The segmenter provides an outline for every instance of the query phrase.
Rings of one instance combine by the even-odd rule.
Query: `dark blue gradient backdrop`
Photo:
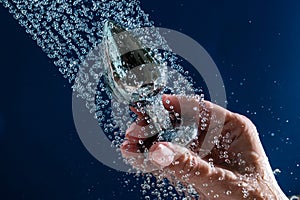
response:
[[[299,149],[300,139],[300,66],[300,2],[295,0],[285,1],[268,0],[264,1],[236,1],[214,0],[207,1],[177,0],[141,0],[142,8],[148,13],[156,25],[181,31],[199,42],[209,53],[216,63],[223,77],[228,97],[228,108],[247,116],[256,124],[272,167],[280,169],[281,173],[276,176],[285,193],[290,196],[300,192],[300,153]],[[0,199],[53,200],[77,199],[81,200],[137,199],[141,197],[140,191],[131,187],[123,187],[123,179],[136,180],[131,177],[110,169],[97,161],[89,154],[79,139],[74,126],[71,107],[71,91],[70,86],[43,52],[5,9],[0,6],[0,57],[1,61],[0,86]]]

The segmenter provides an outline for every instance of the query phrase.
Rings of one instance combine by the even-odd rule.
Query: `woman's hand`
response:
[[[281,190],[276,181],[258,135],[255,125],[246,117],[236,113],[231,112],[219,106],[207,101],[200,102],[196,99],[180,96],[164,95],[162,99],[165,109],[169,111],[172,117],[184,122],[199,119],[198,137],[188,148],[169,142],[153,142],[153,138],[149,138],[150,133],[151,121],[147,115],[139,110],[131,108],[138,116],[137,121],[133,123],[126,133],[126,139],[121,148],[122,154],[128,161],[134,167],[147,172],[159,169],[164,173],[166,177],[175,177],[184,184],[191,184],[197,191],[200,194],[208,199],[288,199]],[[142,145],[151,141],[150,147],[147,154],[143,153]],[[173,122],[179,121],[172,119]]]

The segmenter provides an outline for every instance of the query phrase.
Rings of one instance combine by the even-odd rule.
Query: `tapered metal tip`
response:
[[[104,52],[106,63],[104,67],[106,81],[112,93],[119,98],[128,101],[138,101],[138,99],[148,96],[154,95],[163,88],[165,76],[163,76],[164,68],[160,66],[156,59],[149,54],[149,49],[144,48],[140,40],[131,32],[112,21],[106,21],[103,31],[103,43],[105,47]]]
[[[124,29],[124,28],[115,22],[111,20],[107,20],[104,26],[104,35],[108,35],[106,33],[110,32],[113,35],[121,33],[127,30]]]

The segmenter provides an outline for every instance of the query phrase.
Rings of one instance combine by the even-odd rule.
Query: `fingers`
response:
[[[165,108],[165,109],[169,111],[171,115],[171,117],[175,117],[176,123],[180,122],[179,126],[180,125],[187,126],[189,125],[196,124],[197,127],[199,123],[199,101],[197,98],[193,97],[181,96],[167,95],[163,95],[162,97],[162,101]]]
[[[152,172],[158,169],[157,166],[150,162],[149,160],[145,159],[145,155],[144,154],[140,152],[139,147],[137,143],[130,143],[130,141],[124,141],[121,147],[121,151],[122,155],[128,163],[136,169],[140,170],[143,172]]]
[[[146,113],[141,106],[137,107],[130,106],[130,110],[139,116],[143,117],[144,115],[145,117]]]
[[[192,147],[194,151],[199,153],[200,157],[205,157],[209,153],[210,153],[214,146],[213,140],[221,135],[223,127],[227,119],[230,114],[230,112],[223,108],[219,106],[207,101],[202,101],[198,96],[190,97],[184,96],[166,95],[162,95],[162,101],[163,105],[170,113],[170,117],[174,127],[179,126],[193,126],[199,131],[198,136],[195,140],[195,145]],[[137,142],[140,140],[144,140],[157,134],[158,133],[150,129],[155,125],[150,126],[151,121],[147,115],[143,108],[138,108],[130,107],[131,110],[138,115],[138,118],[135,125],[130,128],[134,130],[129,132],[125,134],[127,138],[132,139],[132,142]]]
[[[121,147],[121,151],[122,155],[132,166],[137,167],[143,164],[143,160],[144,160],[143,154],[140,153],[139,148],[136,143],[132,143],[129,141],[124,141]]]
[[[175,112],[176,113],[180,114],[181,110],[180,105],[180,103],[177,97],[178,96],[170,95],[163,95],[162,97],[162,101],[164,106],[166,110]]]
[[[187,123],[196,120],[202,120],[197,122],[200,125],[204,123],[208,126],[212,120],[218,121],[218,123],[223,125],[225,121],[225,116],[229,115],[229,111],[219,106],[208,101],[201,100],[201,98],[197,96],[183,96],[167,95],[163,95],[162,98],[163,104],[166,110],[173,112],[180,118],[182,119],[184,123],[189,124]],[[217,123],[211,123],[215,126],[210,128],[215,128]]]
[[[182,180],[188,176],[189,182],[196,183],[194,182],[200,183],[200,178],[202,182],[206,182],[211,179],[215,177],[221,177],[225,176],[226,171],[221,171],[220,168],[213,166],[213,163],[210,163],[203,160],[193,152],[184,147],[172,143],[166,142],[161,142],[152,146],[149,153],[149,159],[155,164],[165,170],[172,171],[175,176]],[[229,174],[233,177],[235,175]]]
[[[206,162],[198,156],[193,152],[184,147],[171,143],[165,142],[161,142],[152,146],[149,153],[149,160],[155,165],[161,169],[174,176],[179,180],[184,182],[198,186],[216,181],[221,184],[222,182],[219,180],[233,181],[237,178],[235,174],[225,169],[213,166],[213,163]],[[201,192],[206,192],[204,187],[204,190]],[[220,184],[219,188],[223,187]]]
[[[164,168],[170,165],[175,160],[176,152],[172,149],[167,146],[167,143],[161,142],[156,144],[155,144],[150,148],[148,157],[151,162],[156,165],[160,168]]]
[[[178,178],[182,179],[182,176],[190,174],[189,176],[191,177],[192,173],[197,174],[197,171],[201,172],[201,176],[209,175],[211,168],[208,163],[199,158],[197,155],[190,151],[186,148],[172,143],[166,142],[161,142],[152,146],[150,150],[149,156],[149,160],[150,160],[159,167],[165,169],[163,170],[172,171],[174,175]]]
[[[226,117],[228,116],[230,112],[223,108],[210,102],[201,100],[201,98],[197,96],[190,97],[186,96],[163,95],[162,99],[164,107],[169,111],[174,113],[181,122],[180,126],[194,126],[198,131],[198,135],[195,139],[194,145],[191,146],[192,149],[199,153],[200,157],[205,157],[213,149],[214,145],[213,140],[221,135],[223,127],[226,121]]]
[[[147,115],[145,111],[142,107],[140,108],[138,108],[130,106],[130,110],[136,114],[137,116],[136,123],[141,126],[145,126],[149,124],[149,119],[150,119],[148,115]]]
[[[137,143],[133,143],[127,140],[126,141],[125,140],[121,146],[121,151],[123,156],[127,158],[132,157],[137,157],[135,156],[139,153],[139,149]]]
[[[135,142],[137,143],[142,140],[143,141],[152,136],[153,135],[150,135],[153,130],[153,129],[150,128],[150,126],[144,126],[143,123],[138,123],[138,124],[135,122],[130,125],[130,126],[126,131],[125,138],[131,142]]]

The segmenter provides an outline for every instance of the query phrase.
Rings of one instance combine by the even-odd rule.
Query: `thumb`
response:
[[[181,176],[184,175],[191,174],[191,176],[194,174],[198,174],[198,172],[203,176],[209,174],[211,170],[212,166],[210,166],[207,162],[203,160],[199,157],[193,152],[182,146],[168,142],[160,142],[151,146],[149,153],[149,159],[152,163],[165,170],[170,170],[174,171],[175,175]]]
[[[193,152],[184,147],[172,143],[166,142],[159,142],[151,147],[149,153],[149,159],[152,163],[156,165],[165,171],[170,173],[180,180],[193,184],[197,185],[201,185],[215,179],[218,180],[223,179],[234,179],[236,175],[226,170],[213,166],[213,164],[206,161],[202,159]]]

